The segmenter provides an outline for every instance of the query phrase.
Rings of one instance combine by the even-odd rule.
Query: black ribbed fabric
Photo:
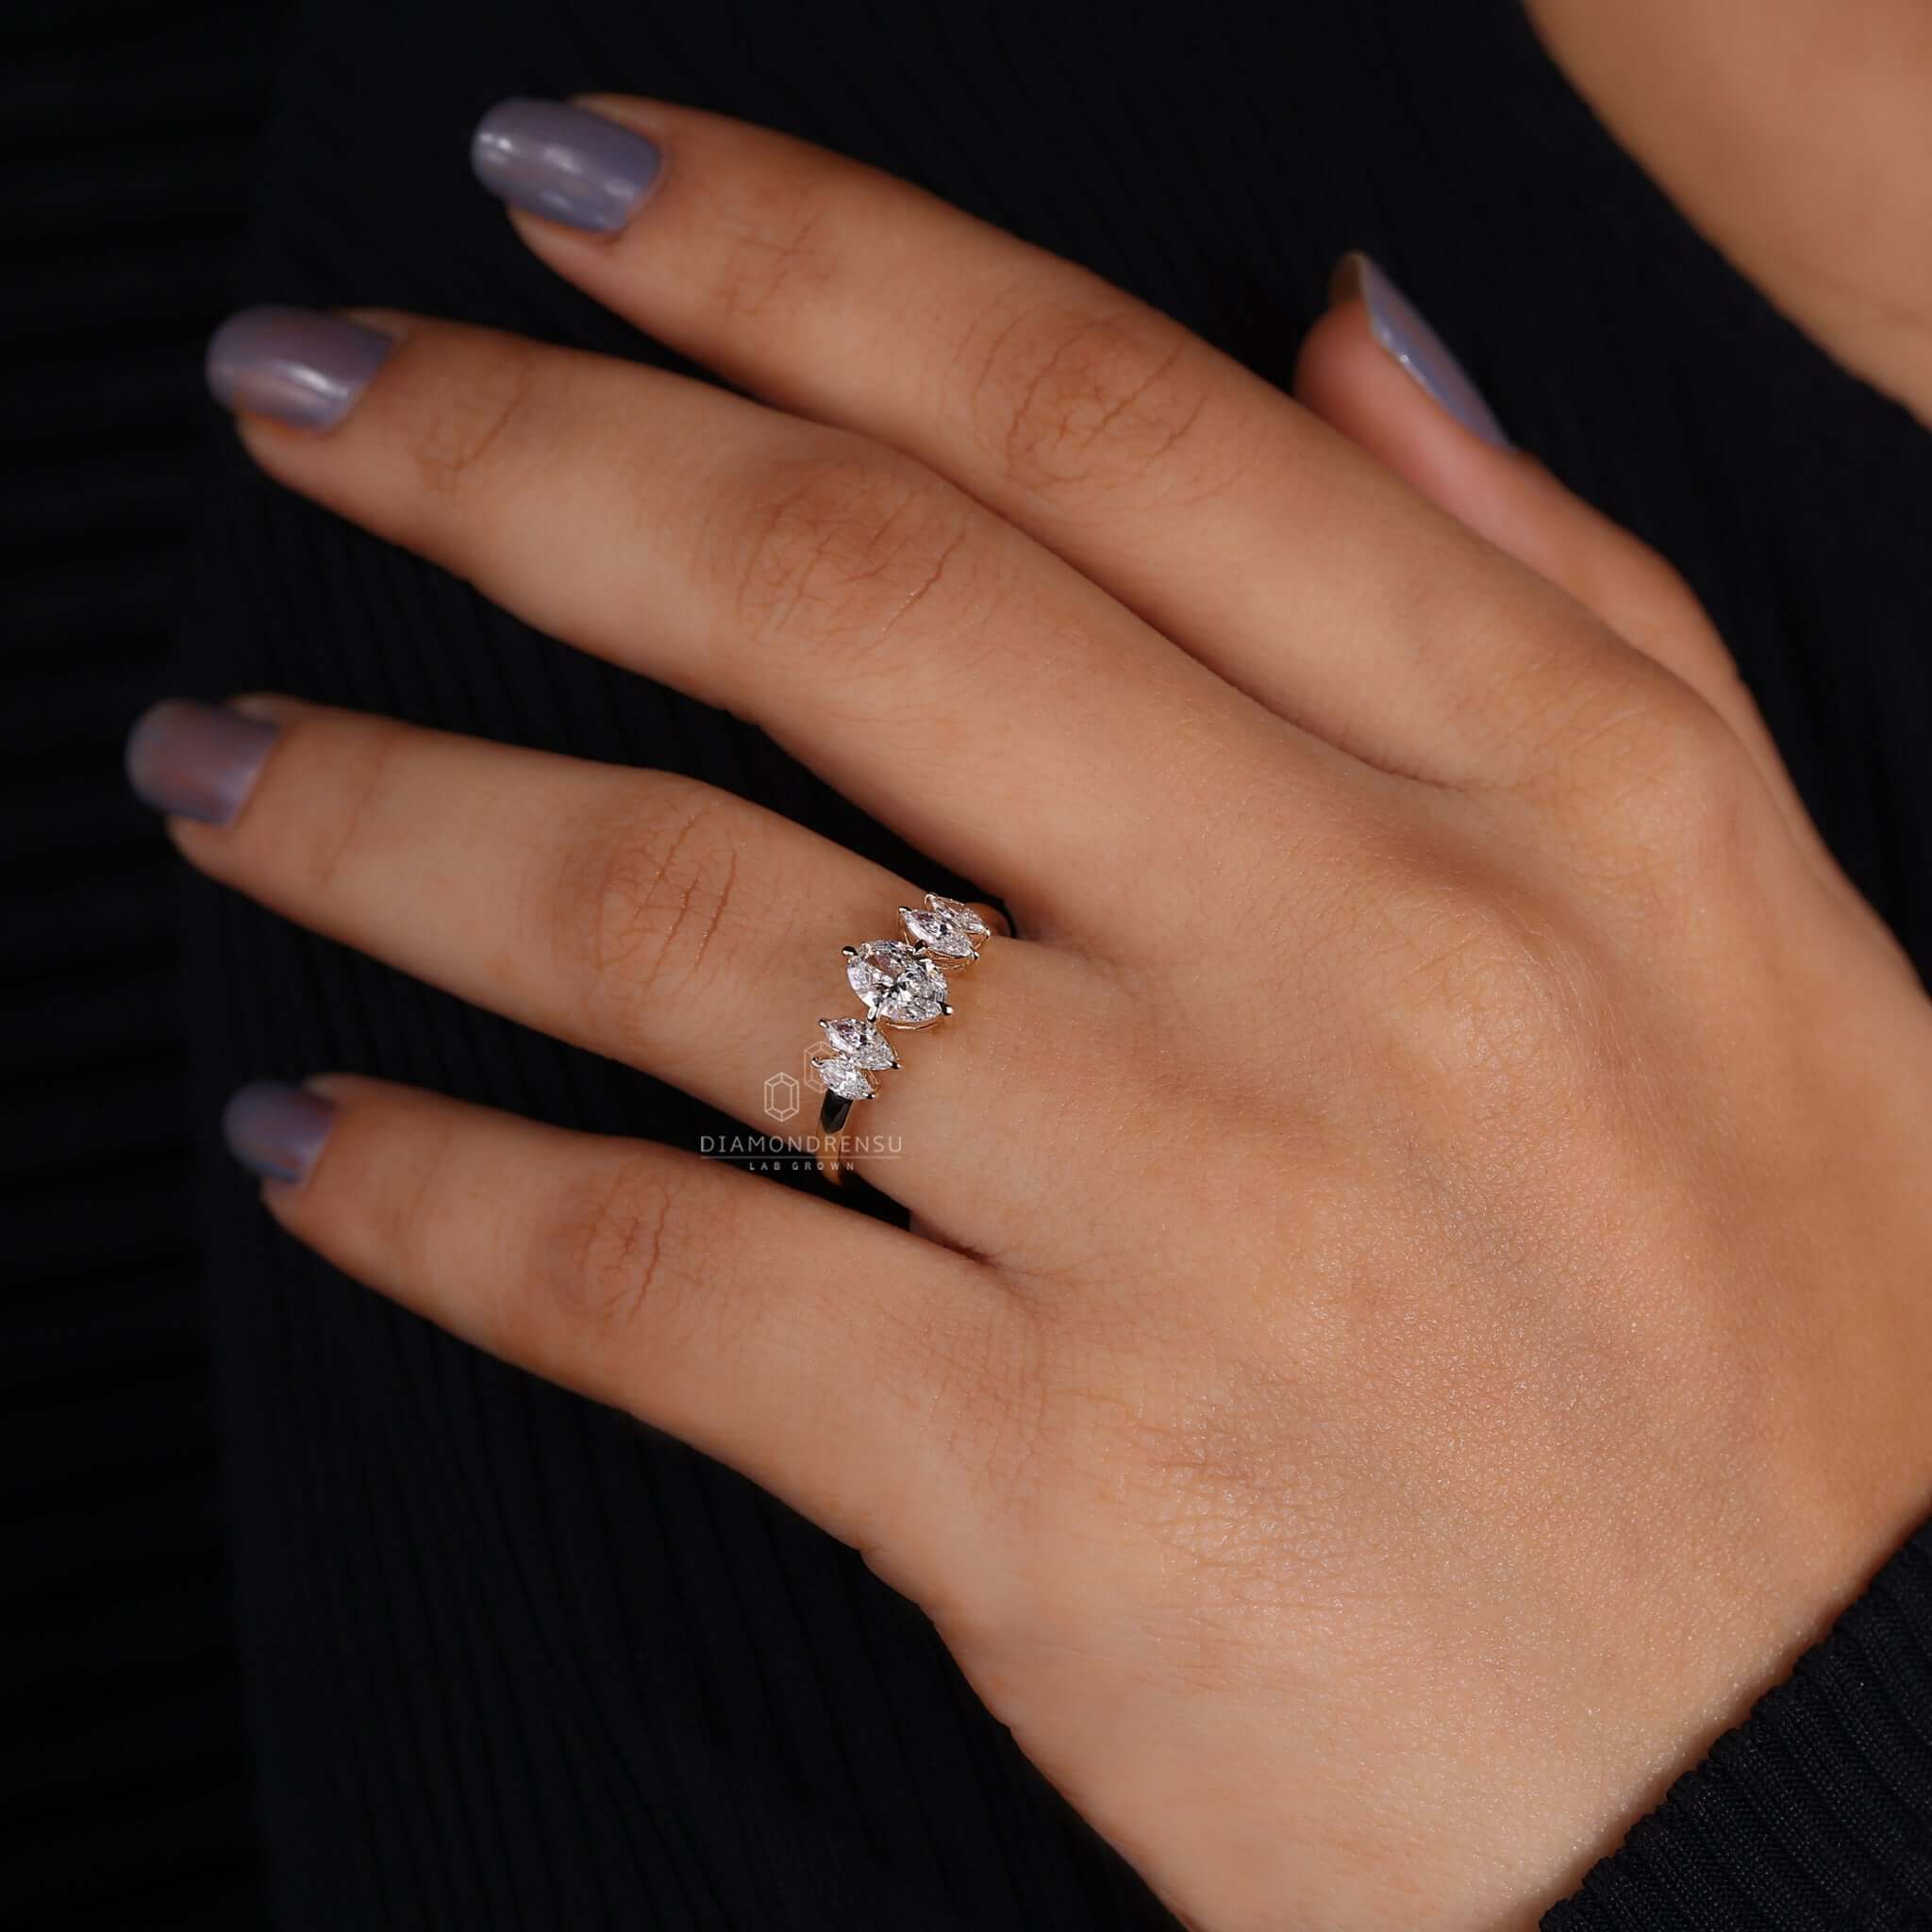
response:
[[[1932,1526],[1917,1535],[1841,1619],[1829,1640],[1803,1657],[1789,1681],[1762,1698],[1747,1723],[1720,1740],[1703,1765],[1680,1780],[1662,1807],[1637,1826],[1621,1851],[1593,1870],[1579,1895],[1545,1916],[1546,1932],[1647,1932],[1659,1927],[1832,1927],[1837,1932],[1925,1932],[1932,1924]]]
[[[528,258],[465,171],[467,129],[492,99],[617,86],[685,99],[787,128],[889,167],[1139,291],[1284,385],[1336,256],[1357,244],[1377,254],[1469,362],[1516,439],[1684,568],[1729,638],[1825,834],[1922,964],[1932,958],[1931,553],[1920,531],[1932,444],[1905,414],[1835,368],[1717,260],[1608,142],[1539,53],[1508,1],[1307,0],[1263,12],[995,4],[967,12],[899,0],[795,8],[732,0],[682,8],[630,0],[310,0],[276,121],[245,299],[395,302],[636,357],[656,354]],[[244,1627],[278,1915],[290,1926],[1124,1927],[1169,1923],[1130,1874],[1053,1796],[966,1690],[927,1626],[845,1551],[702,1457],[475,1353],[338,1277],[277,1235],[208,1148],[203,1188]],[[743,725],[558,648],[441,575],[269,485],[222,444],[180,663],[180,688],[204,696],[265,685],[503,739],[700,774],[923,875],[920,863]],[[1927,1562],[1923,1548],[1898,1557],[1831,1639],[1553,1922],[1569,1926],[1898,1926],[1932,1904]],[[195,1118],[205,1130],[237,1080],[335,1066],[378,1071],[575,1125],[691,1140],[718,1122],[675,1093],[458,1005],[195,882],[185,888]]]
[[[201,338],[233,298],[278,8],[258,5],[9,0],[0,23],[0,442],[8,488],[1,522],[0,820],[0,1485],[8,1531],[0,1562],[0,1922],[10,1927],[258,1924],[262,1909],[225,1578],[199,1285],[174,938],[175,857],[120,781],[120,746],[131,712],[161,688],[194,493],[184,486],[211,425],[195,370]]]

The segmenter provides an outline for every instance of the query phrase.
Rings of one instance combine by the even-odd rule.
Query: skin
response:
[[[1840,361],[1932,424],[1932,255],[1924,242],[1932,225],[1932,10],[1920,0],[1524,0],[1545,48],[1618,139],[1707,237],[1781,309]]]
[[[282,1224],[350,1273],[490,1350],[680,1434],[785,1496],[924,1607],[1021,1745],[1194,1927],[1527,1927],[1824,1631],[1931,1495],[1932,1014],[1905,959],[1824,856],[1710,627],[1669,568],[1523,458],[1477,443],[1374,347],[1354,302],[1316,328],[1291,401],[1121,293],[882,176],[750,126],[608,97],[670,157],[659,194],[614,239],[513,218],[529,247],[585,291],[758,397],[417,316],[347,422],[319,437],[243,418],[247,448],[281,482],[450,568],[558,639],[741,712],[1015,914],[876,1106],[906,1151],[873,1176],[915,1214],[910,1233],[671,1148],[574,1135],[360,1077],[319,1080],[341,1110],[310,1178],[263,1192]],[[285,730],[236,823],[172,825],[192,863],[283,912],[480,1003],[647,1069],[748,1120],[837,991],[837,945],[878,934],[918,890],[794,825],[682,777],[601,768],[263,697]]]

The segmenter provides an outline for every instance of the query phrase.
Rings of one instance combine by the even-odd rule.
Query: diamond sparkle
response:
[[[875,1090],[863,1068],[850,1056],[833,1054],[814,1057],[808,1061],[808,1079],[812,1086],[826,1090],[849,1102],[875,1096]]]
[[[856,1017],[820,1021],[821,1025],[835,1054],[852,1060],[860,1069],[879,1070],[896,1066],[897,1062],[890,1045],[867,1019]]]
[[[980,916],[962,903],[929,893],[924,908],[900,908],[902,921],[910,938],[935,954],[965,963],[977,958],[975,941],[989,936],[990,928]]]
[[[847,982],[881,1021],[903,1027],[924,1026],[941,1017],[945,1008],[949,985],[936,962],[900,941],[872,941],[858,948],[847,963]]]

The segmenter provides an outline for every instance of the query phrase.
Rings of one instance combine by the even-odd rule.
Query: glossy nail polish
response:
[[[297,1185],[306,1180],[312,1171],[335,1118],[335,1104],[303,1088],[277,1081],[261,1080],[243,1085],[229,1100],[223,1115],[223,1135],[231,1154],[245,1168],[261,1177]]]
[[[659,149],[645,137],[582,108],[544,100],[510,99],[491,108],[475,126],[471,147],[472,167],[482,185],[511,206],[584,231],[607,234],[621,229],[656,186],[662,166]]]
[[[136,722],[125,743],[125,761],[128,782],[138,797],[157,810],[217,825],[229,824],[245,803],[278,733],[275,725],[225,708],[186,700],[167,700],[154,706]]]
[[[1364,303],[1374,339],[1440,407],[1483,441],[1501,449],[1512,446],[1483,395],[1427,321],[1373,258],[1357,251],[1346,256],[1336,271],[1333,293],[1338,301],[1357,294]]]
[[[208,385],[218,401],[230,410],[262,414],[292,427],[318,431],[332,428],[349,413],[394,344],[392,337],[335,315],[294,308],[267,306],[242,310],[223,323],[208,341],[205,365]]]

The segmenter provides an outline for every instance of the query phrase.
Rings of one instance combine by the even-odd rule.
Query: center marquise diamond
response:
[[[948,985],[936,962],[899,941],[872,941],[855,950],[847,962],[848,984],[880,1019],[899,1026],[923,1026],[938,1019],[946,1009]]]

